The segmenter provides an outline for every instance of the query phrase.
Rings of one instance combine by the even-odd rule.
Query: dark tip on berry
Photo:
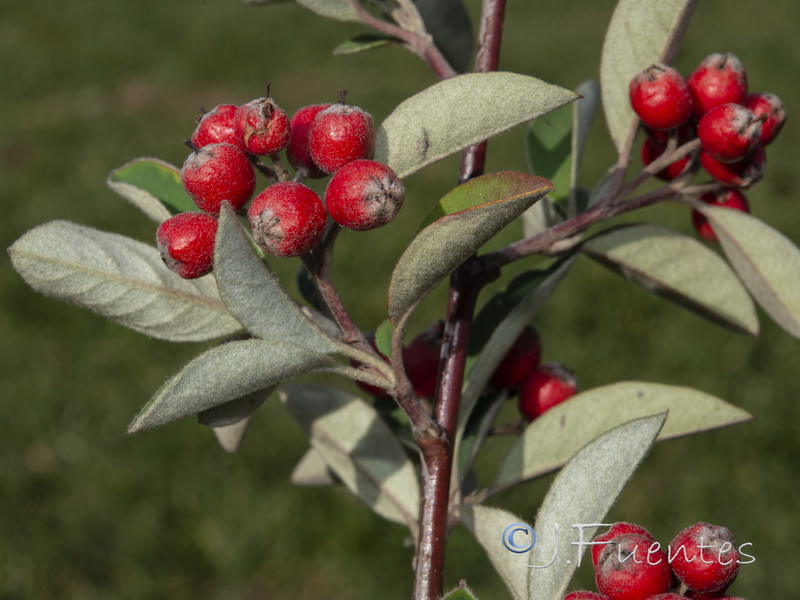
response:
[[[199,113],[197,117],[196,118],[196,123],[199,123],[206,114],[207,113],[206,109],[202,106],[200,106],[199,109]]]
[[[339,104],[344,105],[346,104],[346,99],[347,89],[340,89],[338,90],[339,98]]]
[[[188,147],[194,152],[198,152],[199,148],[190,140],[192,139],[186,139],[185,141],[184,139],[184,144]]]
[[[266,97],[270,98],[271,82],[267,82],[266,85]]]

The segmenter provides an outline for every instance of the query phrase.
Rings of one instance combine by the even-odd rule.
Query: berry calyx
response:
[[[654,176],[665,181],[670,181],[688,172],[694,163],[695,158],[695,154],[688,154],[683,157],[675,161],[659,171]],[[667,144],[651,137],[647,137],[642,147],[641,154],[642,163],[647,166],[660,157],[667,150]]]
[[[770,93],[751,93],[746,95],[742,103],[747,108],[751,110],[758,117],[763,119],[760,140],[766,145],[773,141],[780,131],[784,124],[786,119],[786,112],[783,103],[778,96]]]
[[[604,533],[595,537],[591,549],[592,562],[595,567],[597,565],[600,555],[609,542],[615,538],[625,534],[634,533],[651,538],[654,543],[655,540],[648,530],[636,524],[625,522],[616,522]]]
[[[709,192],[698,196],[700,200],[713,206],[718,206],[735,210],[739,210],[748,213],[750,212],[749,204],[743,193],[736,189],[729,188],[718,192]],[[706,240],[714,242],[718,241],[716,235],[707,218],[700,212],[693,208],[692,215],[693,225],[697,233]]]
[[[328,212],[333,220],[343,227],[358,231],[370,230],[389,223],[395,216],[401,207],[404,200],[405,189],[402,183],[392,169],[385,165],[375,161],[361,159],[350,162],[338,170],[329,181],[325,194],[325,201]]]
[[[520,385],[519,397],[518,401],[519,409],[523,416],[529,420],[533,420],[548,410],[570,398],[576,393],[577,383],[573,373],[561,364],[555,363],[545,363],[540,365],[526,376]]]
[[[403,350],[403,360],[406,373],[417,396],[423,398],[432,399],[435,395],[437,378],[439,366],[443,332],[444,328],[442,322],[438,321],[427,330],[415,337]]]
[[[686,587],[697,592],[713,592],[728,586],[736,577],[739,567],[738,563],[739,555],[733,534],[725,527],[700,522],[679,532],[669,545],[671,567],[675,574]]]
[[[762,120],[750,110],[739,104],[727,103],[715,107],[708,111],[700,120],[698,126],[698,137],[705,152],[720,162],[735,162],[744,158],[759,142],[762,130]]]
[[[290,131],[289,119],[286,114],[270,97],[253,100],[239,107],[234,118],[234,130],[244,148],[250,153],[260,156],[276,154],[285,148],[289,141]]]
[[[645,125],[657,130],[670,130],[687,122],[692,113],[692,99],[687,85],[682,76],[674,69],[666,65],[658,63],[653,65],[636,75],[631,81],[629,87],[629,94],[631,105],[633,109]]]
[[[601,552],[595,570],[595,583],[599,592],[608,596],[613,600],[644,600],[658,594],[667,593],[671,587],[672,573],[666,553],[661,550],[659,544],[650,537],[634,533],[628,533],[616,537],[609,542]]]
[[[731,163],[726,163],[719,161],[704,151],[700,151],[699,160],[706,172],[723,185],[746,189],[750,187],[762,178],[766,167],[766,154],[762,143],[758,143],[749,155],[738,161]]]
[[[295,182],[285,182],[272,185],[255,197],[248,210],[248,219],[250,223],[254,241],[266,252],[283,257],[299,256],[310,251],[319,244],[323,236],[327,218],[323,204],[319,197],[314,191],[302,184]]]
[[[309,140],[309,150],[313,161],[324,173],[333,173],[345,165],[357,159],[371,159],[374,153],[375,135],[374,123],[371,115],[358,107],[347,105],[343,102],[333,105],[317,114],[311,129]]]
[[[317,115],[331,106],[331,104],[316,104],[299,109],[292,117],[290,121],[290,138],[286,150],[288,161],[294,169],[306,169],[306,176],[313,178],[320,178],[326,175],[314,162],[310,154],[309,141],[311,128]]]
[[[158,228],[156,236],[157,246],[165,265],[184,279],[194,279],[210,273],[213,269],[214,247],[217,229],[217,221],[212,217],[203,213],[186,212],[177,214],[162,222]]]
[[[747,92],[747,77],[745,69],[737,56],[731,53],[717,53],[707,56],[687,79],[687,84],[693,100],[693,110],[695,118],[699,119],[707,112],[716,106],[727,103],[740,103]]]
[[[514,388],[520,385],[525,377],[538,366],[541,358],[542,350],[541,338],[537,329],[530,325],[525,327],[498,365],[491,379],[491,384],[500,388]]]
[[[235,210],[241,209],[251,197],[255,188],[255,173],[246,154],[237,146],[226,143],[208,144],[194,151],[183,164],[180,175],[184,187],[200,210],[213,215],[218,215],[222,201],[228,201]]]
[[[221,104],[201,116],[195,129],[191,137],[191,141],[195,147],[200,148],[213,143],[229,143],[235,145],[240,145],[239,139],[236,135],[233,124],[234,117],[238,107],[231,104]]]

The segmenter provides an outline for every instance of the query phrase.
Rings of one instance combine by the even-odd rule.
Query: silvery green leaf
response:
[[[753,419],[749,413],[718,398],[691,388],[641,382],[621,382],[582,392],[547,411],[531,423],[512,446],[497,472],[495,480],[488,490],[491,494],[559,468],[581,447],[604,432],[627,421],[668,411],[669,415],[658,439],[668,439],[732,425]]]
[[[584,153],[588,138],[600,101],[600,87],[598,82],[594,80],[587,80],[580,84],[575,91],[583,97],[574,104],[572,131],[572,154],[570,182],[570,187],[575,188],[578,183],[579,168]]]
[[[105,232],[66,221],[54,221],[39,226],[27,232],[8,249],[14,267],[32,288],[39,292],[80,306],[141,333],[157,338],[172,341],[201,341],[232,334],[241,329],[220,300],[214,279],[208,276],[186,281],[165,267],[156,248],[121,235]]]
[[[159,223],[178,213],[199,211],[182,185],[178,168],[157,158],[138,158],[110,172],[106,182],[109,187],[143,212],[146,216]]]
[[[540,566],[553,562],[547,568],[528,568],[527,597],[531,600],[559,600],[563,597],[585,547],[579,547],[577,554],[570,545],[577,535],[572,529],[575,525],[601,523],[623,488],[652,446],[666,418],[666,414],[658,414],[625,423],[603,434],[581,449],[557,475],[538,512],[534,529],[538,533],[537,542],[529,554],[530,564]],[[597,528],[584,529],[585,541],[590,540]]]
[[[253,335],[263,339],[285,341],[321,353],[333,353],[337,351],[338,345],[302,312],[297,303],[286,294],[277,278],[256,254],[230,205],[224,202],[220,215],[216,242],[214,274],[218,284],[221,298],[233,316]]]
[[[252,417],[252,415],[228,425],[213,427],[213,431],[217,440],[220,445],[226,452],[231,453],[237,452],[243,441],[246,432]]]
[[[225,427],[239,422],[249,417],[256,412],[267,399],[273,391],[275,386],[270,386],[269,388],[258,390],[247,395],[213,407],[198,413],[198,421],[202,424],[206,426],[217,428]]]
[[[306,384],[282,386],[280,392],[282,401],[308,437],[312,446],[350,490],[378,514],[391,521],[407,524],[413,531],[416,527],[420,495],[416,470],[398,440],[373,408],[355,395],[331,386]]]
[[[300,5],[322,16],[333,19],[343,21],[359,21],[358,15],[353,7],[353,3],[349,0],[294,0]]]
[[[438,160],[544,114],[576,99],[575,93],[531,77],[507,72],[462,74],[437,83],[402,102],[377,129],[375,160],[388,164],[401,178],[405,177]]]
[[[656,1],[620,0],[617,4],[606,34],[601,57],[600,78],[604,111],[611,138],[620,153],[632,128],[637,122],[629,101],[629,83],[636,74],[656,62],[669,63],[676,52],[697,0],[662,0]]]
[[[800,251],[795,244],[778,231],[756,218],[741,211],[703,205],[698,208],[710,221],[726,255],[740,277],[758,303],[782,328],[795,337],[800,337]]]
[[[201,412],[306,373],[335,369],[337,363],[327,356],[290,343],[272,340],[249,339],[228,342],[205,352],[188,363],[181,371],[166,382],[133,420],[128,429],[129,434],[163,425],[181,418]]]
[[[433,37],[435,43],[447,60],[455,70],[462,73],[467,71],[473,56],[473,36],[471,20],[468,11],[461,0],[414,0],[418,10],[427,30]]]
[[[546,196],[525,211],[522,216],[523,234],[523,238],[529,238],[548,229],[559,222],[563,221],[563,218],[555,206],[553,200],[548,196]]]
[[[582,244],[582,251],[594,259],[648,290],[668,299],[701,316],[736,332],[757,335],[759,328],[758,320],[752,300],[735,274],[721,257],[695,238],[655,224],[632,224],[607,229]]]
[[[290,477],[290,481],[296,485],[303,486],[328,486],[336,483],[336,478],[319,452],[312,447],[303,456],[294,469]]]
[[[333,51],[333,55],[341,55],[354,54],[398,43],[399,39],[380,34],[369,33],[356,36],[338,45]]]

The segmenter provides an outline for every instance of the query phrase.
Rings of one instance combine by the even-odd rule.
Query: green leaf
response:
[[[146,216],[159,223],[176,214],[183,212],[197,212],[198,208],[185,190],[180,179],[180,171],[177,167],[155,158],[138,158],[112,171],[106,180],[109,187],[142,211]]]
[[[321,330],[284,291],[278,279],[255,253],[235,214],[228,203],[224,203],[220,216],[215,249],[214,272],[222,299],[233,316],[255,337],[278,341],[291,340],[291,343],[319,353],[336,353],[339,348],[338,343]]]
[[[358,397],[343,390],[329,386],[308,384],[283,386],[280,391],[282,401],[308,437],[312,446],[322,457],[330,468],[353,493],[380,515],[391,521],[408,524],[412,531],[416,528],[420,494],[416,470],[397,439],[375,410]]]
[[[639,0],[619,0],[606,34],[601,57],[600,76],[603,103],[606,120],[612,139],[618,151],[622,152],[627,137],[637,122],[629,101],[629,83],[636,74],[656,62],[669,63],[676,52],[697,0],[661,0],[657,2],[643,2]]]
[[[375,335],[375,341],[378,349],[382,354],[388,358],[390,358],[392,353],[391,349],[392,329],[391,322],[387,319],[382,321],[376,330]]]
[[[430,291],[471,255],[552,188],[549,181],[532,175],[514,172],[501,172],[486,175],[473,179],[457,187],[447,195],[440,205],[446,204],[458,211],[440,218],[419,232],[398,261],[391,278],[389,293],[389,317],[396,328]]]
[[[501,409],[505,404],[508,397],[508,393],[495,391],[493,393],[481,395],[466,424],[463,435],[459,439],[457,459],[457,473],[462,474],[462,494],[468,494],[463,489],[463,482],[479,451],[489,434]]]
[[[597,261],[648,290],[674,302],[701,316],[736,332],[757,336],[759,329],[758,319],[752,300],[735,274],[721,257],[698,240],[661,226],[652,224],[633,224],[607,229],[582,244],[582,251]]]
[[[414,0],[418,10],[427,30],[433,37],[436,45],[454,69],[462,73],[467,71],[472,60],[474,43],[471,20],[468,11],[461,0]]]
[[[250,339],[228,342],[205,352],[188,363],[180,372],[165,383],[134,419],[127,430],[129,434],[160,426],[184,417],[198,413],[277,384],[302,374],[333,369],[337,363],[327,356],[290,343],[271,340]]]
[[[583,97],[574,104],[572,134],[572,153],[573,157],[571,169],[570,187],[575,188],[578,182],[579,169],[588,138],[600,101],[600,86],[596,80],[587,80],[580,84],[575,91]]]
[[[590,443],[576,454],[556,477],[538,512],[534,529],[539,535],[529,557],[532,565],[545,566],[558,551],[562,553],[548,568],[528,568],[528,599],[533,600],[557,600],[563,597],[572,576],[579,564],[585,546],[578,546],[576,556],[571,552],[566,560],[562,554],[567,552],[576,535],[571,529],[576,525],[600,524],[605,516],[640,463],[649,451],[664,423],[666,415],[659,414],[628,422],[605,433]],[[590,541],[597,527],[584,530],[586,541]]]
[[[118,234],[104,232],[67,221],[54,221],[39,226],[27,232],[8,249],[13,266],[32,288],[39,292],[85,308],[141,333],[157,338],[172,341],[201,341],[232,334],[241,327],[230,315],[221,301],[213,278],[207,277],[186,281],[165,267],[156,248]]]
[[[273,391],[275,386],[270,386],[269,388],[256,391],[247,395],[213,407],[198,413],[198,421],[205,426],[216,428],[226,427],[235,424],[248,418],[264,403]]]
[[[489,495],[559,468],[578,449],[605,431],[633,419],[669,411],[669,416],[658,439],[664,440],[741,423],[753,418],[750,414],[713,396],[690,388],[640,382],[621,382],[583,392],[552,408],[531,423],[514,444],[498,470],[495,480],[489,490]]]
[[[523,232],[522,239],[532,237],[548,229],[554,225],[563,221],[561,211],[557,208],[555,202],[548,196],[546,196],[537,202],[523,213],[522,218]]]
[[[800,337],[800,250],[784,235],[758,219],[740,211],[704,205],[697,207],[710,221],[726,255],[736,271],[757,302],[782,328],[795,337]]]
[[[462,579],[458,587],[445,594],[442,600],[477,600],[477,598],[472,590],[467,585]]]
[[[336,20],[345,21],[359,21],[358,15],[353,7],[353,3],[349,0],[294,0],[300,5],[322,16]]]
[[[294,469],[290,477],[290,481],[295,485],[312,487],[333,485],[337,481],[335,476],[331,471],[319,452],[312,447],[303,456]]]
[[[361,34],[338,45],[333,51],[333,55],[344,55],[353,54],[386,46],[388,45],[395,44],[400,41],[395,38],[380,34]]]
[[[247,4],[259,6],[264,5],[268,5],[284,3],[291,0],[242,0]]]
[[[405,177],[438,160],[544,114],[576,99],[575,93],[528,76],[503,72],[461,75],[441,81],[402,102],[377,129],[375,160],[388,164],[401,178]]]
[[[548,195],[555,200],[565,199],[569,194],[572,163],[572,142],[573,108],[565,106],[533,121],[528,128],[526,138],[526,158],[531,172],[551,180],[555,189]],[[573,106],[577,107],[581,104],[582,100],[578,100]]]

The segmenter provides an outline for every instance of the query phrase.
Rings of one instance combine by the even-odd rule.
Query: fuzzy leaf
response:
[[[570,107],[563,107],[537,119],[529,125],[526,137],[526,158],[531,172],[552,180],[555,190],[548,195],[557,201],[568,197],[570,187],[570,177],[572,166],[572,143],[573,109],[581,104],[583,100],[579,100]]]
[[[225,202],[220,214],[214,262],[214,272],[222,298],[231,313],[250,333],[259,338],[280,341],[291,340],[291,343],[321,353],[333,353],[337,351],[337,343],[327,335],[303,313],[299,306],[286,294],[277,278],[255,253],[230,205]]]
[[[388,358],[390,358],[392,353],[391,352],[392,328],[391,323],[387,318],[378,326],[375,332],[375,340],[377,348],[382,354]]]
[[[438,160],[544,114],[576,99],[575,93],[528,76],[504,72],[460,75],[440,82],[401,102],[377,129],[375,160],[388,164],[401,178],[405,177]]]
[[[180,171],[177,167],[155,158],[138,158],[110,172],[107,181],[109,187],[142,211],[146,216],[159,223],[176,214],[183,212],[197,212],[198,208],[183,187],[180,178]]]
[[[784,235],[758,219],[743,212],[704,205],[697,208],[709,219],[726,255],[742,280],[758,303],[782,328],[795,337],[800,337],[800,250]]]
[[[333,51],[333,55],[344,55],[353,54],[386,46],[391,44],[398,43],[397,39],[390,36],[379,34],[361,34],[338,45]]]
[[[622,152],[626,139],[637,121],[629,101],[629,83],[636,74],[656,62],[669,63],[676,52],[697,0],[660,0],[656,2],[644,2],[640,0],[619,0],[606,34],[601,57],[600,75],[603,105],[607,124],[613,141],[618,151]]]
[[[467,71],[472,60],[474,43],[471,20],[468,11],[461,0],[414,0],[418,10],[427,30],[433,37],[436,45],[454,69],[459,72]]]
[[[464,581],[461,581],[458,587],[445,594],[443,600],[477,600],[477,598],[472,590],[467,585]]]
[[[522,238],[529,238],[541,232],[564,220],[552,199],[547,195],[524,212],[522,216],[523,233]]]
[[[639,285],[688,309],[703,317],[739,333],[758,335],[759,326],[755,308],[749,295],[735,274],[721,257],[698,240],[661,226],[652,224],[640,224],[615,227],[604,231],[583,243],[582,249],[584,253]]]
[[[308,384],[283,386],[280,391],[282,401],[308,437],[312,446],[323,458],[328,465],[353,493],[380,515],[391,521],[408,524],[413,530],[416,526],[420,495],[416,471],[400,443],[374,409],[359,398],[343,390],[329,386]]]
[[[513,445],[500,467],[490,490],[490,494],[559,468],[581,447],[605,431],[633,419],[669,411],[669,416],[658,439],[669,439],[736,424],[753,419],[749,413],[718,398],[691,388],[641,382],[621,382],[583,392],[552,408],[531,423]]]
[[[198,421],[203,425],[215,428],[220,428],[230,426],[246,419],[256,412],[267,399],[273,391],[275,386],[270,386],[269,388],[260,390],[203,411],[198,414]]]
[[[333,19],[343,21],[359,21],[358,16],[350,0],[294,0],[300,5],[322,16]]]
[[[160,426],[192,414],[196,414],[287,380],[305,373],[333,369],[337,363],[327,356],[290,343],[271,340],[250,339],[228,342],[205,352],[188,363],[180,372],[165,383],[134,419],[127,430],[129,434]]]
[[[101,231],[66,221],[54,221],[39,226],[27,232],[8,249],[14,267],[32,288],[39,292],[85,308],[141,333],[157,338],[172,341],[201,341],[232,334],[241,329],[219,299],[214,278],[205,277],[186,281],[165,267],[156,248],[121,235]]]
[[[303,456],[294,469],[289,479],[293,484],[301,486],[326,486],[336,484],[336,478],[319,452],[312,447]]]
[[[585,547],[578,546],[577,558],[571,551],[566,559],[563,554],[575,537],[574,525],[600,523],[616,500],[623,488],[652,446],[664,423],[666,415],[658,414],[628,422],[602,434],[578,452],[556,477],[538,512],[534,530],[540,534],[529,556],[532,565],[547,565],[558,549],[561,553],[548,568],[528,568],[528,599],[533,600],[556,600],[563,597],[572,576],[580,562],[580,557]],[[584,529],[584,540],[589,541],[598,527]]]
[[[580,84],[575,91],[583,97],[574,105],[573,115],[572,138],[572,153],[573,157],[571,169],[570,187],[577,187],[579,168],[589,135],[600,101],[600,86],[596,80],[587,80]]]
[[[242,443],[252,417],[252,415],[242,420],[225,426],[213,427],[213,431],[217,440],[220,445],[226,452],[231,453],[237,452]]]
[[[550,182],[542,178],[517,172],[500,172],[486,175],[473,179],[457,187],[440,202],[440,207],[445,204],[457,211],[440,218],[419,232],[398,261],[391,278],[389,293],[389,314],[394,326],[406,317],[429,292],[458,266],[536,201],[552,189]]]

